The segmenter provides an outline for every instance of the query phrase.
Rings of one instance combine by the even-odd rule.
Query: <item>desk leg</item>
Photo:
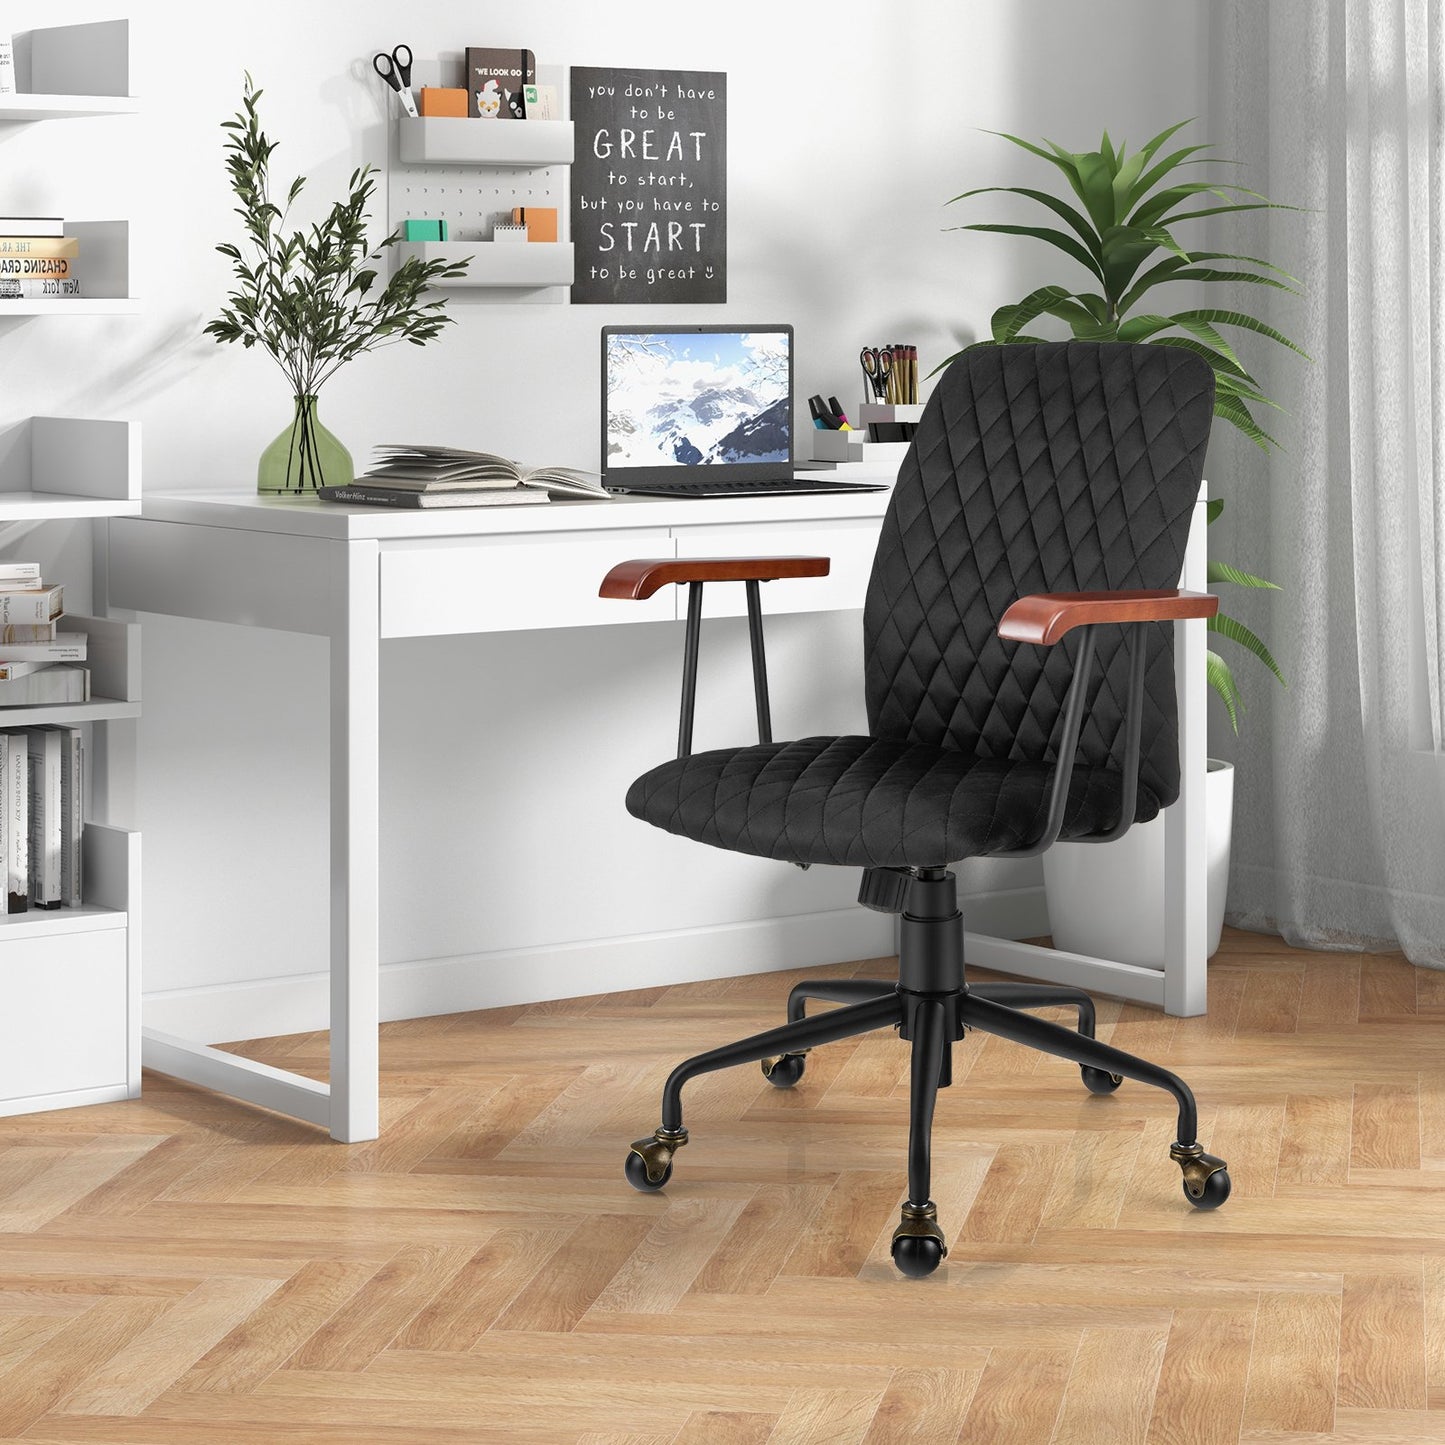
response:
[[[1165,915],[1164,1010],[1177,1017],[1204,1014],[1207,1006],[1206,905],[1207,869],[1207,826],[1204,793],[1207,759],[1205,655],[1208,637],[1203,620],[1176,622],[1176,685],[1179,721],[1180,796],[1165,813]],[[1180,585],[1193,591],[1205,591],[1206,575],[1203,504],[1195,507]]]
[[[338,1141],[355,1142],[377,1138],[379,1128],[379,547],[375,541],[337,543],[336,619],[330,641],[331,947],[330,972],[330,1133]]]

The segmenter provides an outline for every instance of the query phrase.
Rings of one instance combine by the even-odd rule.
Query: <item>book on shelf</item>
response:
[[[5,871],[5,911],[11,915],[28,911],[29,791],[28,747],[24,731],[0,731],[0,758],[4,759],[0,771],[0,809],[4,815],[5,852],[0,862]]]
[[[90,671],[84,664],[63,662],[41,666],[37,671],[7,680],[0,680],[0,707],[33,706],[89,702],[91,698]]]
[[[26,217],[0,216],[0,235],[11,237],[35,237],[62,238],[64,231],[64,220],[58,217]]]
[[[11,681],[31,674],[52,665],[43,661],[0,661],[0,682]]]
[[[57,630],[51,640],[26,643],[10,643],[0,644],[0,661],[82,662],[86,661],[88,637],[83,633],[69,633]]]
[[[20,279],[10,276],[0,276],[0,302],[8,300],[57,299],[71,299],[78,298],[83,295],[80,280],[74,277],[63,279]]]
[[[0,627],[19,624],[53,623],[63,612],[63,586],[26,585],[22,586],[0,585]]]
[[[376,448],[377,461],[357,482],[406,490],[432,492],[450,489],[523,486],[541,489],[555,495],[609,499],[599,475],[574,468],[555,466],[528,469],[498,454],[446,447],[387,444]]]
[[[31,562],[0,562],[0,586],[41,586],[41,568],[39,563]]]
[[[550,500],[548,492],[516,485],[509,487],[454,488],[440,491],[409,490],[365,483],[320,487],[317,493],[322,500],[334,503],[373,505],[409,509],[457,508],[493,505],[511,506],[544,503]]]
[[[50,236],[0,235],[0,257],[30,257],[75,259],[79,254],[79,238],[57,235]]]
[[[29,758],[30,862],[29,892],[32,907],[43,911],[62,907],[61,881],[62,810],[61,738],[57,730],[37,726],[25,730]]]
[[[535,58],[531,50],[473,46],[466,48],[465,57],[469,115],[475,118],[520,119],[525,117],[524,86],[536,82]]]
[[[0,250],[0,278],[9,277],[22,280],[32,279],[72,279],[77,275],[76,264],[72,258],[31,254],[7,254]]]
[[[81,728],[47,724],[45,730],[57,733],[61,740],[61,900],[64,907],[80,907],[83,899],[83,851],[84,749]]]
[[[0,652],[6,651],[11,644],[38,644],[53,643],[56,633],[56,622],[41,622],[39,623],[12,623],[0,624]]]

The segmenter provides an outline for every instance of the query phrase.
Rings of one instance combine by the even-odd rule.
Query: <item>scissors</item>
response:
[[[377,53],[373,58],[373,67],[382,80],[398,93],[407,114],[413,118],[419,115],[410,87],[413,54],[411,48],[404,44],[398,44],[391,53]]]
[[[892,351],[887,348],[864,347],[860,352],[860,362],[867,382],[871,387],[875,400],[881,403],[885,397],[888,381],[893,365]]]

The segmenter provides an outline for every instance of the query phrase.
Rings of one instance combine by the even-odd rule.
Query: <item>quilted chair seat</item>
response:
[[[859,736],[823,737],[706,752],[669,761],[641,776],[628,791],[627,807],[634,816],[673,833],[724,849],[787,861],[869,867],[925,866],[1025,847],[1044,829],[1054,771],[1052,763],[994,760],[928,744]],[[1074,772],[1061,836],[1066,839],[1107,831],[1119,820],[1122,776],[1108,768],[1079,767]],[[1135,817],[1153,818],[1160,805],[1153,793],[1141,788]]]

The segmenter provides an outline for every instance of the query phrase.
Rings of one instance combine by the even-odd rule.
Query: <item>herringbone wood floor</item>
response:
[[[987,1445],[1213,1445],[1217,1442],[1445,1442],[1445,977],[1387,957],[1296,953],[1269,939],[1232,933],[1212,967],[1209,1016],[1186,1021],[1101,1002],[1101,1036],[1182,1071],[1201,1097],[1201,1139],[1230,1162],[1235,1196],[1218,1214],[1193,1213],[1167,1156],[1173,1109],[1165,1095],[1130,1083],[1109,1099],[1086,1095],[1072,1066],[974,1035],[956,1049],[955,1086],[939,1098],[934,1191],[953,1254],[930,1281],[900,1280],[885,1253],[902,1194],[907,1050],[889,1033],[816,1051],[797,1091],[775,1092],[751,1066],[689,1086],[690,1143],[664,1196],[636,1195],[620,1177],[626,1142],[655,1125],[661,1079],[678,1057],[777,1021],[792,973],[386,1025],[383,1032],[384,1132],[379,1142],[343,1148],[307,1128],[153,1077],[138,1103],[0,1121],[0,1438],[72,1445],[258,1445],[319,1440],[339,1445],[729,1445],[912,1441]],[[319,1074],[325,1039],[307,1035],[250,1046],[253,1055]],[[887,972],[876,960],[833,972]]]

